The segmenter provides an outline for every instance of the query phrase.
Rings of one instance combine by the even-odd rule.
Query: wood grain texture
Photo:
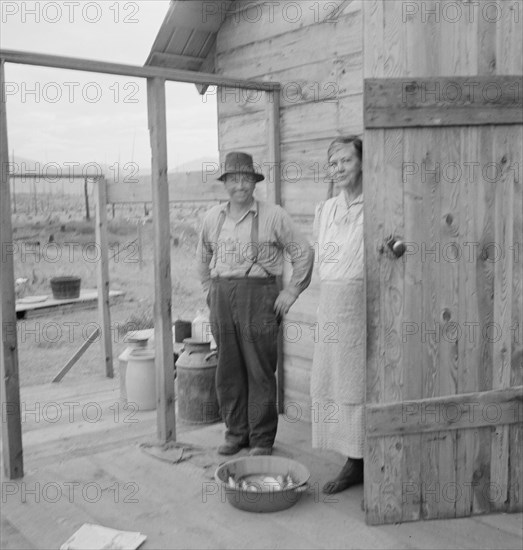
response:
[[[515,237],[505,230],[508,224],[515,233],[514,215],[505,213],[521,200],[517,183],[511,196],[504,195],[501,205],[496,202],[503,192],[492,179],[492,170],[497,168],[503,155],[495,152],[497,139],[521,149],[521,84],[520,55],[508,53],[509,60],[501,61],[500,47],[510,50],[513,45],[507,36],[514,31],[516,4],[503,4],[503,18],[494,24],[475,18],[449,22],[442,15],[442,10],[457,9],[450,3],[431,1],[401,14],[399,3],[369,2],[364,5],[364,76],[391,86],[391,94],[378,105],[385,115],[378,125],[366,118],[365,144],[378,145],[373,128],[385,128],[382,144],[387,142],[396,106],[408,112],[396,126],[403,127],[402,152],[405,164],[403,201],[405,218],[405,238],[409,244],[404,283],[413,291],[404,293],[402,314],[404,319],[403,360],[406,367],[402,397],[460,399],[461,393],[491,391],[495,374],[501,369],[506,379],[508,362],[494,358],[507,353],[508,341],[493,343],[492,334],[496,316],[517,325],[508,294],[519,286],[501,282],[515,276],[512,266],[494,264],[491,257],[498,235],[513,243]],[[494,469],[502,480],[494,485],[502,488],[500,511],[512,498],[518,498],[519,488],[514,479],[513,461],[506,462],[513,436],[515,443],[520,441],[519,425],[520,396],[502,406],[498,429],[477,415],[473,415],[474,425],[466,422],[451,428],[432,422],[432,433],[416,434],[417,427],[403,437],[403,449],[393,448],[394,434],[405,432],[383,429],[380,437],[368,439],[368,459],[387,455],[380,478],[379,469],[366,468],[373,487],[366,487],[367,521],[381,522],[387,515],[374,504],[382,488],[390,486],[390,466],[400,463],[402,480],[410,484],[402,500],[404,519],[451,517],[487,512],[497,507],[489,493],[491,478],[491,442],[499,464],[510,464],[509,468]],[[368,407],[372,409],[380,379],[391,373],[386,370],[372,372],[376,355],[391,353],[377,336],[369,346]],[[451,107],[444,105],[444,91],[459,82],[459,87],[471,82],[479,93],[464,95]],[[382,215],[394,218],[394,205],[384,213],[373,205],[374,220],[366,235],[383,225]],[[390,299],[379,307],[376,324],[388,326],[392,304]],[[391,400],[384,397],[376,401],[387,410],[382,422],[391,421]],[[380,292],[390,292],[389,280],[380,276]],[[428,92],[419,105],[419,120],[412,110],[423,92]],[[469,106],[476,112],[472,117],[458,112]],[[366,104],[374,90],[365,87]],[[405,88],[393,90],[394,83],[403,81]],[[487,93],[496,88],[498,92],[495,99]],[[389,392],[394,382],[385,384]],[[483,408],[495,406],[488,401]]]
[[[167,180],[168,163],[167,159],[165,81],[157,78],[148,80],[147,86],[148,94],[148,113],[150,137],[152,153],[152,185],[153,207],[155,301],[154,309],[156,385],[157,405],[157,434],[160,441],[165,442],[176,439],[176,431],[173,376],[174,368],[172,329],[172,301],[170,224],[164,222],[169,219],[169,200]]]
[[[246,79],[253,75],[268,75],[278,71],[287,70],[300,65],[325,60],[330,60],[339,54],[343,55],[362,50],[362,21],[361,10],[341,15],[335,24],[324,22],[318,25],[302,27],[290,32],[281,34],[271,38],[248,44],[242,47],[228,50],[220,47],[223,31],[218,32],[216,62],[217,72],[225,74],[232,73],[236,76],[246,75]],[[259,26],[243,21],[243,25],[250,29]],[[316,46],[321,43],[321,47]]]
[[[382,302],[380,278],[381,264],[386,261],[378,252],[381,245],[380,239],[384,233],[383,225],[384,221],[382,214],[383,203],[380,199],[381,188],[383,184],[382,170],[384,165],[384,130],[378,130],[365,133],[365,147],[369,152],[364,157],[363,171],[364,175],[364,226],[366,239],[364,241],[367,291],[366,296],[366,325],[367,335],[366,358],[366,403],[382,402],[383,396],[383,372],[385,360],[382,350],[384,341],[383,328],[380,322],[380,307]],[[382,472],[385,466],[385,449],[383,440],[367,440],[364,459],[365,469],[365,480],[364,484],[366,516],[366,521],[370,524],[379,523],[383,517],[381,491]]]
[[[365,79],[365,88],[364,120],[367,128],[451,126],[497,124],[515,124],[523,122],[523,98],[521,94],[523,83],[523,76],[493,76],[457,77],[405,78]]]
[[[508,388],[461,394],[412,400],[408,400],[398,403],[389,403],[369,405],[367,409],[367,437],[377,437],[394,434],[408,434],[437,432],[451,430],[470,429],[485,426],[508,425],[523,422],[523,385]]]
[[[480,390],[478,367],[481,363],[481,347],[474,334],[468,332],[469,328],[480,326],[476,290],[478,283],[476,277],[476,261],[469,253],[459,265],[459,287],[460,307],[458,313],[458,325],[461,329],[462,336],[458,341],[458,354],[457,393],[466,393]],[[480,224],[477,196],[480,187],[471,177],[465,177],[460,180],[459,210],[460,214],[459,233],[460,244],[478,242],[478,228]],[[463,488],[474,479],[475,456],[478,450],[478,441],[489,437],[488,429],[458,430],[457,437],[456,472],[456,483]],[[479,157],[478,129],[473,127],[461,128],[461,163],[471,166]],[[456,517],[471,515],[473,506],[474,491],[465,491],[462,498],[456,502]]]
[[[514,188],[513,215],[514,225],[513,229],[514,241],[510,252],[513,256],[512,320],[510,328],[511,360],[511,386],[517,386],[523,384],[523,179],[520,172],[514,179]],[[509,427],[509,463],[508,510],[512,512],[523,510],[523,484],[521,480],[523,475],[522,471],[523,455],[523,423]],[[523,150],[516,145],[523,142],[523,128],[519,128],[519,133],[514,136],[515,142],[511,146],[511,155],[513,159],[514,166],[523,166]]]
[[[419,252],[420,242],[424,242],[426,226],[421,205],[423,195],[420,178],[409,168],[413,166],[413,160],[422,157],[418,148],[423,146],[415,136],[405,137],[403,151],[404,170],[402,176],[404,199],[404,238],[410,249],[402,259],[405,264],[405,276],[404,311],[402,329],[402,339],[404,367],[403,400],[418,399],[422,396],[422,384],[423,370],[419,364],[422,353],[421,331],[422,323],[422,308],[421,308],[423,288],[421,256]],[[404,455],[401,476],[409,484],[403,492],[402,521],[415,521],[420,518],[421,508],[421,497],[420,493],[421,481],[421,434],[404,435]]]
[[[283,35],[288,35],[298,30],[307,28],[314,32],[315,28],[324,23],[330,25],[331,30],[335,31],[340,17],[359,12],[361,8],[361,1],[352,2],[347,6],[345,0],[335,0],[325,3],[312,0],[300,0],[300,2],[249,2],[244,4],[244,9],[240,12],[236,11],[229,14],[220,29],[218,46],[221,51],[237,50],[251,44],[273,40]]]

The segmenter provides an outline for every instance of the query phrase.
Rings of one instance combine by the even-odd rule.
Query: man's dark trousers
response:
[[[216,375],[216,385],[218,401],[222,417],[226,425],[226,441],[253,447],[272,447],[276,436],[278,417],[276,402],[276,383],[275,374],[277,363],[277,340],[279,321],[274,310],[274,304],[279,292],[275,278],[244,277],[240,278],[212,278],[208,299],[212,334],[217,344],[218,360]]]

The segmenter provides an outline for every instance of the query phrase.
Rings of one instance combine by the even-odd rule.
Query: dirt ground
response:
[[[27,279],[17,285],[17,297],[51,295],[50,278],[59,275],[81,276],[83,289],[96,288],[96,275],[100,254],[96,247],[94,220],[86,221],[81,206],[75,207],[68,198],[62,208],[55,206],[36,215],[30,207],[24,209],[22,197],[17,197],[19,208],[13,219],[14,267],[15,279]],[[117,208],[113,219],[111,208],[108,209],[109,263],[110,290],[122,290],[126,294],[111,306],[114,369],[117,376],[118,355],[128,346],[123,340],[126,331],[153,327],[154,277],[152,215],[141,206],[131,208],[122,205]],[[22,386],[48,383],[83,343],[98,322],[98,313],[96,309],[65,312],[56,311],[47,315],[19,320],[17,324],[20,382]],[[172,205],[170,218],[173,321],[178,318],[192,320],[206,303],[196,274],[196,241],[201,220],[209,205]],[[67,379],[105,376],[100,343],[94,342],[66,375]]]

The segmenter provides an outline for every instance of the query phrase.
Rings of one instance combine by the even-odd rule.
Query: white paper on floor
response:
[[[60,550],[99,550],[103,549],[118,550],[135,550],[145,541],[147,537],[139,532],[121,531],[99,525],[84,523],[60,548]]]

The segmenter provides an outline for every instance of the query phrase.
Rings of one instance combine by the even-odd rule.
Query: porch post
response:
[[[269,168],[267,180],[267,201],[278,205],[282,205],[281,188],[281,160],[280,137],[280,88],[277,84],[272,90],[265,92],[266,104],[267,159]],[[278,340],[277,379],[277,401],[278,411],[281,415],[284,411],[284,361],[283,338],[283,326],[281,326],[277,336]]]
[[[152,184],[154,244],[154,274],[155,296],[154,314],[157,414],[157,432],[159,440],[165,442],[176,439],[174,395],[174,365],[171,302],[172,302],[170,229],[169,214],[169,199],[167,169],[165,79],[156,77],[147,79],[149,129],[152,155]]]
[[[17,345],[17,335],[14,281],[12,232],[7,132],[4,60],[0,58],[0,92],[1,96],[0,107],[0,233],[1,253],[2,257],[0,263],[0,325],[2,333],[0,340],[0,371],[1,387],[3,458],[4,473],[9,480],[23,477],[23,461],[22,436],[20,410],[20,393]]]

